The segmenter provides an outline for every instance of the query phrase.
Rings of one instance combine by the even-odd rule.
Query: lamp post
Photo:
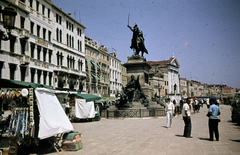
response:
[[[9,40],[11,33],[11,31],[14,27],[15,22],[15,18],[17,14],[17,13],[13,8],[7,7],[5,7],[2,11],[2,7],[0,5],[0,13],[2,13],[3,21],[3,27],[7,30],[7,34],[9,35],[5,35],[3,31],[0,30],[0,35],[1,39],[5,41]]]

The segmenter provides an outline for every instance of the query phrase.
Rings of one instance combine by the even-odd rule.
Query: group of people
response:
[[[218,104],[217,103],[214,99],[210,99],[210,104],[209,109],[207,115],[209,118],[208,124],[209,130],[210,141],[213,141],[214,139],[213,137],[215,133],[215,136],[216,140],[219,141],[219,137],[218,124],[220,120],[219,117],[220,113],[220,109]],[[182,110],[182,115],[184,123],[185,124],[184,129],[183,136],[187,138],[192,138],[191,133],[191,127],[192,129],[191,120],[191,112],[192,108],[194,112],[198,113],[200,108],[199,102],[195,99],[194,101],[195,105],[193,104],[192,106],[191,102],[192,102],[191,98],[187,98],[185,103],[183,103]],[[165,108],[165,114],[167,117],[167,124],[166,126],[167,128],[172,127],[172,119],[175,111],[175,107],[170,98],[168,98],[166,103],[164,100]],[[194,105],[194,109],[193,107]]]

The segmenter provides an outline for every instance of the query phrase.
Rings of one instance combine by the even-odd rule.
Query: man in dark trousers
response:
[[[184,103],[182,113],[183,118],[185,125],[184,129],[184,133],[183,136],[187,138],[192,138],[191,133],[191,117],[190,119],[191,110],[189,104],[191,103],[191,99],[189,98],[186,99],[187,103]]]
[[[220,111],[219,107],[215,104],[215,100],[214,99],[210,99],[210,105],[208,114],[209,118],[209,121],[208,126],[209,124],[209,129],[210,141],[213,141],[213,135],[215,132],[215,137],[218,142],[219,140],[219,133],[218,128],[219,116],[217,115],[220,115]]]

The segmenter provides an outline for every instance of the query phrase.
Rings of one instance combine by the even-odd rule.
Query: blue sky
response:
[[[130,13],[129,25],[132,26],[136,23],[143,32],[145,40],[145,45],[149,53],[144,55],[148,61],[155,61],[168,60],[174,54],[180,65],[179,71],[180,77],[198,81],[203,83],[212,84],[225,84],[234,88],[240,88],[240,19],[240,0],[149,0],[52,0],[53,3],[67,13],[71,13],[74,18],[86,27],[85,35],[99,42],[107,47],[109,52],[115,52],[122,63],[127,62],[127,57],[132,55],[132,50],[129,48],[131,43],[132,33],[127,26],[128,22],[128,16]]]

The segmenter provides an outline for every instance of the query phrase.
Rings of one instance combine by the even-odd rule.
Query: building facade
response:
[[[87,75],[86,82],[86,89],[88,94],[92,94],[100,96],[109,96],[109,55],[107,52],[107,48],[103,46],[99,47],[97,41],[93,41],[93,40],[87,37],[85,37],[85,43],[86,63],[86,71]]]
[[[170,97],[173,102],[174,99],[177,104],[179,103],[181,98],[180,94],[179,77],[179,72],[178,70],[180,66],[176,58],[177,57],[172,56],[169,60],[159,61],[148,61],[148,63],[152,68],[157,67],[163,74],[164,83],[165,87],[164,86],[165,92],[165,96]],[[159,86],[161,87],[160,84]]]
[[[117,92],[121,92],[121,80],[122,82],[121,77],[121,62],[118,58],[117,60],[117,55],[114,53],[109,53],[109,59],[110,63],[109,61],[110,75],[110,97],[115,97],[115,95]]]
[[[122,84],[122,89],[125,88],[127,84],[127,70],[126,70],[126,67],[123,66],[123,65],[121,65],[121,80],[122,81],[121,84]],[[124,91],[122,90],[122,91]],[[122,93],[124,93],[122,92]]]
[[[17,11],[17,14],[15,22],[15,27],[12,31],[12,36],[10,40],[6,41],[1,41],[0,52],[1,78],[43,84],[55,88],[65,90],[69,90],[81,92],[85,92],[85,80],[86,76],[85,69],[85,53],[83,52],[84,46],[84,33],[85,27],[74,19],[71,15],[64,12],[50,1],[48,0],[31,0],[27,1],[23,0],[6,0],[0,2],[1,6],[5,7],[9,5]],[[5,30],[4,29],[1,21],[1,30]]]

